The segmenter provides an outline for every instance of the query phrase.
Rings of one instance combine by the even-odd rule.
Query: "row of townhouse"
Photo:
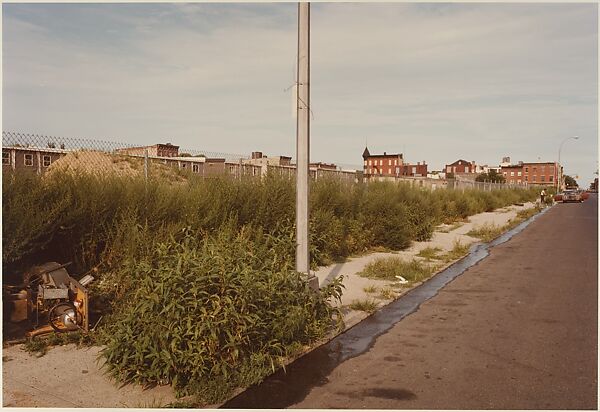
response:
[[[202,155],[198,156],[193,156],[179,152],[179,147],[170,143],[149,146],[133,147],[117,149],[113,153],[144,159],[147,155],[150,166],[159,163],[182,170],[188,170],[192,173],[207,177],[227,174],[238,177],[242,175],[249,176],[261,176],[270,171],[275,171],[283,175],[294,175],[296,167],[288,156],[266,157],[260,152],[253,152],[250,159],[241,158],[237,161],[228,161],[224,158],[209,158]],[[65,149],[19,146],[2,147],[2,161],[3,171],[10,170],[30,170],[41,174],[47,171],[49,167],[61,158],[74,151]],[[335,164],[317,162],[309,164],[310,174],[314,179],[325,176],[334,176],[356,181],[362,178],[361,174],[348,170],[339,170]]]
[[[446,175],[452,175],[456,178],[467,180],[474,180],[480,173],[487,173],[493,170],[504,177],[507,183],[512,184],[529,184],[555,186],[558,178],[561,173],[561,169],[556,162],[526,162],[520,161],[516,164],[512,164],[509,157],[504,157],[498,166],[477,165],[475,161],[468,161],[460,159],[453,163],[446,165],[444,169]]]

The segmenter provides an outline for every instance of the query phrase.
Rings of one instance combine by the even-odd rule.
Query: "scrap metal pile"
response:
[[[28,331],[25,336],[34,336],[55,331],[60,332],[67,332],[79,330],[88,331],[89,325],[89,296],[86,287],[94,278],[88,275],[78,281],[69,275],[65,268],[70,263],[62,264],[55,262],[49,262],[33,267],[22,274],[22,283],[18,285],[3,285],[3,297],[8,307],[9,320],[14,323],[28,321]]]

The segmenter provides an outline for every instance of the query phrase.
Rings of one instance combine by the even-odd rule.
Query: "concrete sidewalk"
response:
[[[3,397],[2,406],[7,407],[50,407],[61,408],[84,407],[111,407],[115,408],[130,407],[137,408],[160,407],[177,400],[170,387],[166,386],[145,389],[136,385],[127,385],[120,387],[106,376],[97,361],[98,347],[78,349],[73,345],[50,348],[45,356],[38,358],[24,351],[20,345],[3,348],[2,376],[3,380]],[[343,274],[345,287],[342,303],[343,308],[356,300],[369,298],[378,300],[380,306],[391,302],[364,291],[366,286],[387,287],[391,282],[374,280],[363,278],[358,275],[368,263],[382,257],[397,256],[412,260],[425,247],[439,247],[444,252],[451,250],[455,241],[459,241],[464,244],[469,244],[478,240],[465,235],[473,228],[485,224],[492,224],[502,226],[515,217],[518,211],[533,207],[532,202],[521,206],[512,206],[493,212],[471,216],[468,221],[458,227],[445,225],[437,228],[431,240],[426,242],[416,242],[407,250],[391,253],[375,253],[355,258],[351,258],[346,262],[320,268],[316,273],[322,286],[336,276]],[[354,311],[344,308],[346,330],[368,316],[366,312]],[[406,293],[409,289],[397,289],[399,295]]]
[[[451,251],[456,241],[466,246],[480,240],[465,234],[483,225],[493,225],[501,227],[516,217],[519,211],[532,208],[536,205],[530,202],[520,206],[511,206],[492,212],[486,212],[469,217],[467,222],[454,225],[441,225],[435,230],[431,240],[423,242],[415,242],[407,249],[402,251],[386,253],[374,253],[349,259],[345,262],[319,268],[316,274],[322,287],[339,275],[343,275],[345,288],[343,294],[341,303],[344,315],[345,328],[348,329],[370,315],[365,312],[352,310],[347,307],[353,302],[368,299],[377,301],[380,307],[390,302],[414,288],[416,284],[406,287],[401,287],[393,282],[364,278],[358,275],[368,264],[380,258],[393,257],[399,257],[405,260],[423,259],[417,256],[420,251],[428,247],[441,249],[441,253]],[[367,293],[364,289],[368,287],[374,287],[378,289],[391,287],[398,292],[394,299],[383,299],[376,293]],[[435,272],[438,272],[454,262],[450,262],[439,269]]]

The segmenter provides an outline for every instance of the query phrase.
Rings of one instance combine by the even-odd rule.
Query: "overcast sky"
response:
[[[577,134],[580,138],[564,144],[561,156],[567,174],[580,174],[580,184],[588,185],[598,167],[598,13],[596,4],[537,4],[313,3],[311,10],[311,160],[360,165],[366,139],[371,153],[405,153],[406,162],[426,161],[433,171],[460,158],[496,166],[504,155],[515,161],[555,161],[561,140]],[[295,120],[292,116],[291,86],[294,80],[297,33],[297,5],[292,3],[238,4],[4,4],[3,9],[3,129],[59,136],[95,138],[137,144],[150,144],[169,141],[187,148],[246,154],[257,149],[267,154],[295,156]]]

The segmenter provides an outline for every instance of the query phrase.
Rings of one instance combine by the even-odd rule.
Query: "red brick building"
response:
[[[507,183],[516,184],[533,184],[540,185],[555,186],[558,178],[558,167],[556,162],[536,162],[526,163],[520,162],[516,165],[502,166],[501,171],[502,174],[505,178]]]
[[[400,176],[423,177],[427,177],[428,172],[427,165],[425,161],[419,162],[415,165],[411,164],[405,164],[401,166],[400,172]]]
[[[381,155],[371,155],[367,147],[366,147],[363,153],[364,169],[363,168],[365,177],[374,176],[389,176],[387,177],[399,176],[401,172],[401,168],[404,163],[402,154],[388,154],[385,152]]]
[[[446,174],[450,174],[450,173],[455,175],[460,174],[475,174],[477,169],[475,161],[470,162],[462,159],[460,159],[452,163],[445,166],[444,171]]]

